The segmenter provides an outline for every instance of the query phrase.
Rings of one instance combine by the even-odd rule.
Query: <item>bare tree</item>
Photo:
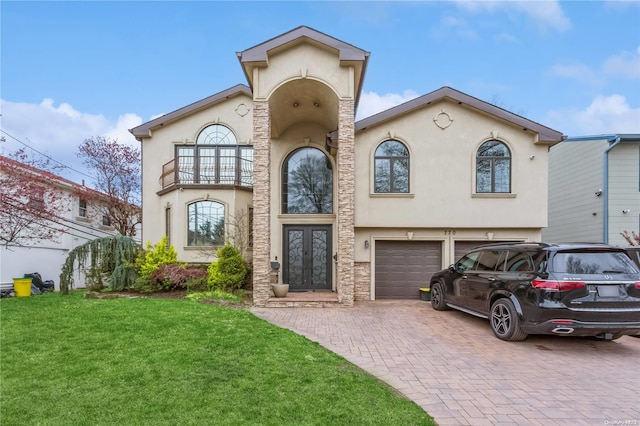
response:
[[[251,231],[252,225],[251,221],[252,219],[248,210],[243,208],[235,211],[233,215],[230,214],[228,220],[224,222],[225,226],[225,235],[224,240],[232,244],[240,253],[247,262],[250,260],[250,253],[249,249],[252,243],[252,238]],[[201,256],[210,259],[216,258],[218,246],[204,246],[200,248]]]
[[[127,236],[136,236],[136,226],[141,223],[141,155],[140,150],[101,136],[92,139],[86,139],[79,147],[78,157],[82,158],[84,163],[89,169],[95,180],[95,188],[103,194],[99,195],[89,191],[82,195],[85,199],[95,201],[100,208],[103,215],[114,228],[121,234]]]
[[[8,156],[0,156],[0,244],[8,247],[13,245],[20,246],[34,244],[44,240],[58,242],[60,237],[66,230],[62,217],[69,205],[65,202],[65,196],[59,185],[61,179],[52,172],[57,169],[48,158],[40,159],[27,155],[23,148]]]
[[[640,234],[636,233],[635,231],[631,231],[631,233],[625,230],[621,234],[622,237],[628,242],[630,246],[640,246]]]

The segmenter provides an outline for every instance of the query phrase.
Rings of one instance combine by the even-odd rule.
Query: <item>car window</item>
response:
[[[481,252],[477,251],[476,252],[472,252],[465,255],[455,264],[455,269],[460,272],[468,270],[473,269],[476,262]]]
[[[510,251],[507,257],[505,270],[511,272],[534,272],[534,263],[530,253],[526,252]]]
[[[639,272],[637,267],[625,252],[603,251],[583,252],[569,251],[567,252],[557,252],[553,257],[551,261],[550,268],[551,272],[567,273],[574,274],[609,274],[622,273],[631,274]]]
[[[475,269],[482,271],[495,271],[496,266],[501,258],[503,251],[491,250],[483,250],[476,264]]]

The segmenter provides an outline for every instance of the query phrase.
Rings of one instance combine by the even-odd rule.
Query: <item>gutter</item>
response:
[[[603,182],[604,202],[604,211],[603,218],[604,222],[603,231],[603,242],[608,244],[609,222],[609,200],[608,181],[609,163],[608,158],[609,152],[621,142],[621,138],[618,134],[617,136],[613,136],[608,139],[609,143],[613,142],[604,152]]]

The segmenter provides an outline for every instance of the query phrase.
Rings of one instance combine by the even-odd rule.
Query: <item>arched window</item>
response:
[[[511,158],[509,148],[503,143],[496,140],[492,140],[483,143],[478,149],[476,159],[476,193],[510,193],[511,171]]]
[[[282,214],[328,214],[333,213],[333,179],[332,166],[328,157],[321,150],[314,148],[301,148],[290,154],[284,162],[282,172]]]
[[[375,152],[375,179],[374,192],[379,193],[409,193],[409,152],[406,146],[401,142],[394,140],[389,140],[380,144]]]
[[[200,132],[196,140],[196,146],[190,145],[183,145],[177,146],[178,174],[178,182],[184,184],[211,184],[253,186],[253,146],[239,146],[233,132],[225,126],[218,124],[214,124],[206,127]]]
[[[224,245],[225,234],[224,211],[224,205],[214,201],[200,201],[188,204],[188,246],[196,247],[205,246],[220,246]]]

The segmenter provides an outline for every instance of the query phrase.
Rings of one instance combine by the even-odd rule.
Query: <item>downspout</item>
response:
[[[613,143],[605,150],[604,155],[604,173],[603,180],[604,202],[604,210],[603,219],[604,223],[603,230],[604,233],[603,238],[603,243],[608,243],[609,221],[609,207],[608,174],[609,165],[608,158],[608,154],[621,140],[621,136],[616,136]],[[612,138],[607,141],[611,142]]]

